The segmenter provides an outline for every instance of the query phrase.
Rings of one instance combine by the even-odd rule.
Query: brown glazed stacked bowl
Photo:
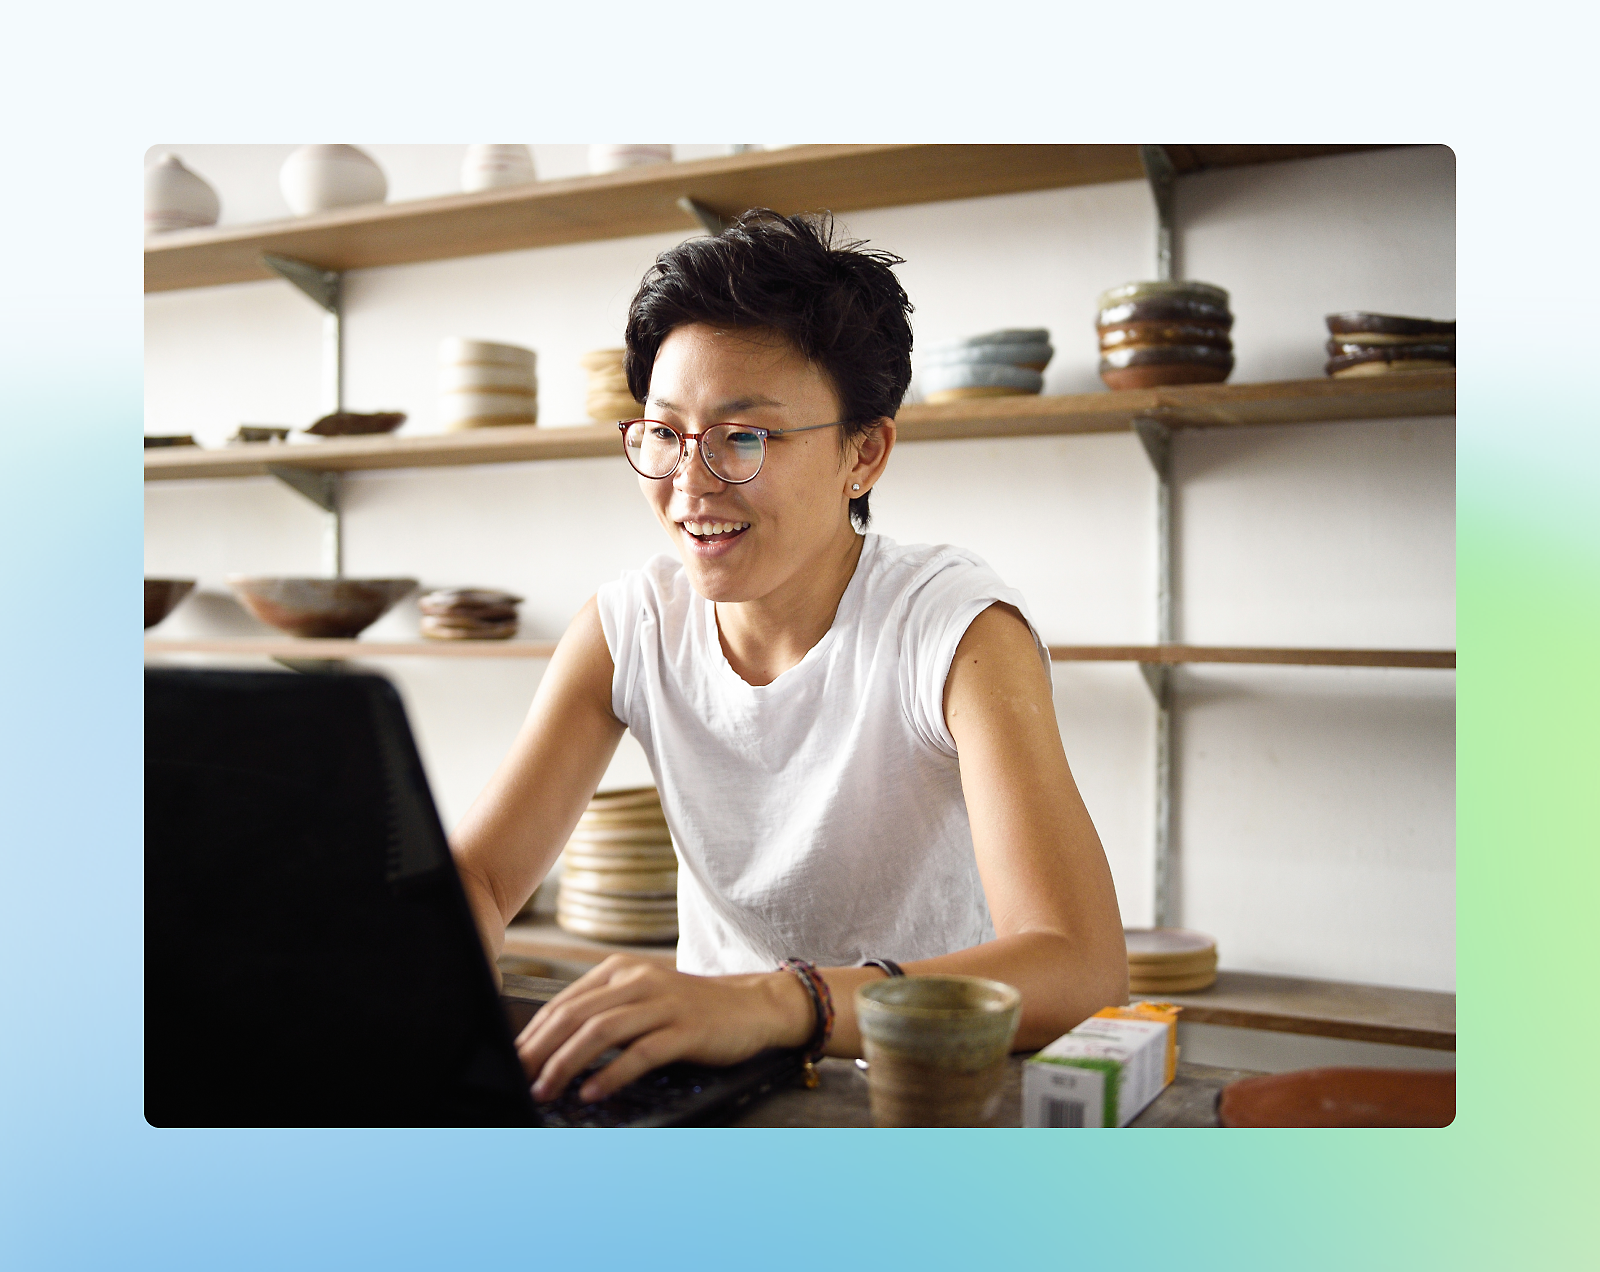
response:
[[[1332,378],[1351,378],[1411,371],[1453,369],[1455,365],[1455,322],[1353,311],[1325,316],[1330,338],[1325,346],[1330,358],[1324,370]]]
[[[1156,281],[1131,283],[1108,291],[1100,296],[1097,326],[1101,356],[1098,373],[1111,389],[1136,389],[1170,385],[1223,382],[1234,367],[1228,292],[1201,282]]]

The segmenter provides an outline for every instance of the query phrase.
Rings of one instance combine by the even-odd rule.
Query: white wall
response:
[[[1217,936],[1224,966],[1438,989],[1454,988],[1454,673],[1425,671],[1191,667],[1178,674],[1178,871],[1182,921]],[[1446,647],[1454,646],[1453,419],[1288,427],[1177,438],[1177,636],[1192,643]],[[1347,308],[1454,317],[1454,160],[1429,146],[1183,177],[1177,198],[1183,273],[1232,291],[1239,381],[1320,376],[1325,313]],[[1026,595],[1051,643],[1146,641],[1154,637],[1152,475],[1132,436],[908,444],[874,495],[874,528],[903,541],[955,541],[977,550]],[[525,595],[524,635],[555,636],[596,585],[666,546],[619,459],[353,475],[347,484],[347,572],[511,588]],[[1151,274],[1154,231],[1149,194],[1139,182],[850,214],[849,230],[903,256],[919,347],[998,326],[1048,325],[1057,348],[1046,392],[1096,390],[1093,320],[1099,290]],[[627,301],[652,256],[683,236],[671,234],[357,272],[347,278],[348,398],[353,409],[404,408],[408,433],[433,432],[436,343],[446,334],[510,340],[538,350],[542,424],[582,423],[582,351],[618,344]],[[147,432],[189,432],[215,446],[241,422],[306,425],[318,414],[320,313],[284,283],[265,282],[147,297]],[[159,630],[161,637],[258,630],[225,593],[227,572],[317,573],[318,517],[295,495],[264,480],[148,484],[146,573],[199,577],[201,591]],[[1149,922],[1153,730],[1148,696],[1132,665],[1071,665],[1055,672],[1058,711],[1069,756],[1108,850],[1127,923]],[[411,705],[447,825],[465,810],[521,722],[539,665],[386,660]],[[284,215],[275,172],[287,147],[174,146],[222,195],[225,221]],[[461,147],[372,147],[399,198],[452,190]],[[581,170],[580,147],[536,147],[542,176]],[[368,632],[374,640],[415,634],[417,613],[409,601]],[[626,741],[607,784],[648,780],[640,754]]]

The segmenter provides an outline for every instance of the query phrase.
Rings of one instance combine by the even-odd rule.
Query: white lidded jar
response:
[[[387,182],[382,170],[370,156],[352,145],[307,145],[294,150],[279,172],[281,189],[292,213],[302,216],[341,207],[385,201],[387,193]]]
[[[589,165],[591,173],[606,173],[633,167],[672,161],[672,145],[654,145],[590,144],[589,149]]]
[[[220,215],[220,202],[214,190],[199,176],[187,168],[176,155],[164,152],[157,155],[145,170],[145,201],[144,222],[146,234],[162,233],[183,229],[214,225]]]
[[[468,145],[461,171],[462,191],[471,192],[532,182],[536,179],[532,156],[528,146],[521,144],[500,145]]]

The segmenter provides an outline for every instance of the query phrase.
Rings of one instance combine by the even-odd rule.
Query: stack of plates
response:
[[[1235,366],[1230,333],[1233,322],[1226,290],[1199,282],[1160,281],[1133,283],[1107,291],[1100,296],[1097,326],[1101,355],[1099,374],[1110,389],[1137,389],[1180,384],[1222,382]]]
[[[437,640],[475,640],[508,639],[515,635],[518,625],[516,607],[524,599],[513,594],[489,589],[458,588],[431,591],[420,598],[419,607],[422,614],[420,629],[425,638]]]
[[[604,423],[609,423],[640,418],[644,411],[644,406],[631,395],[623,369],[624,349],[604,349],[584,354],[580,359],[580,364],[588,374],[589,379],[586,410],[591,419]]]
[[[1330,357],[1324,370],[1334,378],[1359,377],[1408,371],[1453,369],[1455,365],[1455,322],[1361,312],[1346,312],[1326,316],[1330,338],[1325,347]]]
[[[442,415],[449,431],[504,425],[524,425],[537,423],[537,389],[535,352],[519,346],[458,338],[446,338],[440,345],[440,386]]]
[[[937,403],[979,397],[1039,394],[1044,384],[1043,370],[1053,354],[1047,329],[1008,329],[975,336],[953,344],[931,349],[923,360],[921,381],[927,403]]]
[[[676,857],[655,787],[601,793],[594,797],[565,848],[557,907],[558,924],[568,931],[595,939],[627,943],[671,942],[677,940]]]
[[[1209,987],[1215,982],[1217,974],[1217,951],[1214,939],[1201,933],[1175,928],[1125,930],[1130,976],[1129,994],[1154,996],[1195,991]]]

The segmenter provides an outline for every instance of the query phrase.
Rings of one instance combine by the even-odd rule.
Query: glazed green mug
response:
[[[998,1112],[1010,1049],[1020,1019],[1021,993],[1013,987],[996,981],[966,976],[911,976],[873,981],[858,987],[854,999],[868,1067],[869,1102],[875,1127],[947,1127],[992,1125]]]

